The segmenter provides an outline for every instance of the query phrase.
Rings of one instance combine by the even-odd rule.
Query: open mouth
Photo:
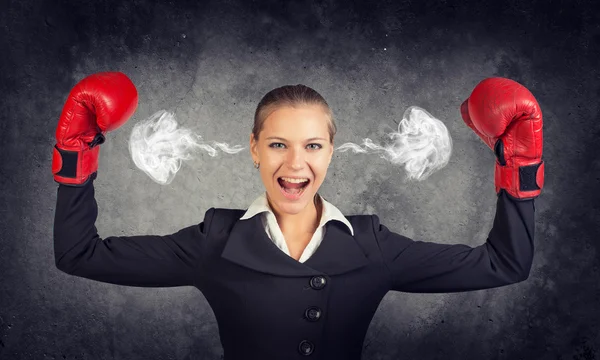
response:
[[[282,193],[287,197],[291,199],[296,199],[300,197],[311,182],[310,179],[308,181],[301,183],[289,183],[281,179],[283,178],[278,178],[277,180],[280,186]]]

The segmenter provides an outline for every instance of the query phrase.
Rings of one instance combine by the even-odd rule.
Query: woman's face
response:
[[[279,107],[266,118],[257,143],[252,133],[250,137],[250,147],[253,160],[260,163],[260,174],[268,195],[269,202],[276,214],[297,214],[303,211],[308,205],[312,205],[313,199],[325,178],[333,154],[333,144],[329,143],[328,116],[320,105],[306,105],[296,108],[287,106]],[[308,179],[309,183],[299,199],[293,200],[285,196],[278,180],[281,177],[299,177]]]

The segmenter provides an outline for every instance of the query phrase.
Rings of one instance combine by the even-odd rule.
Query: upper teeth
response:
[[[307,178],[299,179],[295,179],[291,178],[281,177],[284,181],[294,183],[298,183],[307,182],[308,180]]]

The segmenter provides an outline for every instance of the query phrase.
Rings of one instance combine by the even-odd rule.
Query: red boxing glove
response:
[[[62,111],[56,132],[56,144],[54,148],[52,167],[55,181],[61,184],[75,186],[82,186],[88,182],[90,178],[95,177],[98,167],[99,147],[105,140],[104,133],[119,128],[131,117],[137,108],[138,100],[137,90],[131,80],[121,72],[105,72],[91,75],[78,82],[70,93]]]
[[[495,181],[496,194],[503,189],[514,198],[523,200],[535,198],[540,194],[544,184],[544,163],[541,159],[543,150],[542,113],[536,100],[529,90],[520,84],[510,79],[496,77],[483,80],[474,89],[469,98],[465,100],[461,106],[461,114],[464,121],[496,154]]]

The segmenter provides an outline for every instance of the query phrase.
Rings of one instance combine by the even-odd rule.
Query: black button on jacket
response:
[[[95,226],[98,210],[94,195],[93,180],[81,187],[59,185],[54,228],[54,243],[56,266],[66,273],[99,281],[123,285],[149,287],[194,286],[200,290],[211,306],[216,318],[226,360],[335,359],[358,360],[361,356],[365,334],[382,298],[390,291],[431,293],[436,292],[456,292],[491,288],[519,282],[527,278],[532,264],[534,245],[534,200],[519,201],[502,192],[498,195],[496,215],[486,243],[476,247],[459,244],[443,244],[415,241],[391,231],[381,223],[376,215],[347,216],[355,232],[354,238],[346,226],[337,221],[328,221],[324,239],[314,254],[305,263],[300,263],[281,251],[268,237],[258,215],[246,220],[239,220],[246,210],[208,208],[202,222],[169,235],[123,236],[100,237]]]

